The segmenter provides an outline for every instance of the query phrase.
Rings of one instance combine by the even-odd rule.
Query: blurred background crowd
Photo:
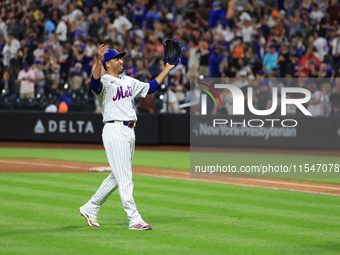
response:
[[[60,111],[92,111],[99,112],[99,105],[89,89],[91,71],[96,60],[96,52],[99,44],[104,43],[117,50],[127,52],[124,62],[125,74],[145,82],[149,81],[156,77],[163,68],[163,41],[168,38],[179,40],[183,45],[181,61],[171,72],[167,81],[167,86],[162,86],[153,94],[143,99],[136,99],[136,107],[139,112],[155,113],[160,112],[185,113],[185,106],[194,98],[199,96],[200,91],[190,86],[190,78],[223,78],[235,83],[246,93],[247,87],[253,87],[253,103],[255,108],[261,110],[270,109],[272,102],[272,89],[284,87],[304,87],[311,91],[312,99],[305,105],[314,116],[340,116],[340,4],[338,0],[230,0],[213,1],[193,0],[137,0],[133,1],[113,0],[2,0],[0,6],[0,109]],[[232,114],[232,97],[229,90],[220,90],[223,105],[212,106],[209,113],[216,114]],[[286,112],[292,115],[299,114],[299,110],[290,105]],[[290,94],[290,98],[300,95]]]

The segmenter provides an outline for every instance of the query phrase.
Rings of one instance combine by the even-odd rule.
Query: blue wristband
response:
[[[100,79],[94,79],[93,75],[92,77],[91,75],[91,79],[90,86],[92,91],[96,94],[100,94],[102,90],[102,82],[101,84]]]
[[[153,79],[153,80],[149,82],[150,86],[148,93],[148,94],[152,94],[160,85],[156,80],[157,79]]]

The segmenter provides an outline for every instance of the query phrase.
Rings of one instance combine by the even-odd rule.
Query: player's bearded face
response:
[[[123,72],[123,62],[122,58],[115,58],[111,60],[110,61],[110,69],[114,72],[119,74]]]

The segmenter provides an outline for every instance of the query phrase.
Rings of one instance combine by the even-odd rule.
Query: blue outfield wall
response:
[[[234,122],[246,123],[246,127],[240,124],[230,126],[230,118],[227,124],[213,126],[213,119],[225,119],[227,116],[191,116],[187,114],[139,114],[137,124],[135,128],[136,136],[136,144],[143,145],[187,145],[221,147],[275,148],[308,149],[340,149],[340,118],[331,117],[327,118],[321,117],[293,117],[299,124],[293,128],[283,128],[280,123],[281,119],[275,122],[275,126],[271,127],[272,123],[264,120],[264,126],[260,128],[254,128],[247,126],[252,117],[232,117]],[[0,140],[5,141],[67,142],[92,143],[102,143],[101,135],[103,126],[101,114],[89,113],[53,113],[22,111],[0,111]],[[251,125],[258,125],[260,121],[252,121]],[[287,125],[292,123],[286,122]]]

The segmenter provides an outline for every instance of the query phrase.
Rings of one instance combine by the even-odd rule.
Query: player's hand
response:
[[[169,68],[167,69],[171,70],[177,65],[172,65],[168,63],[166,63],[166,68]]]
[[[104,54],[106,53],[109,48],[107,45],[103,44],[101,45],[100,45],[98,49],[97,56],[99,62],[102,62],[104,58]]]

